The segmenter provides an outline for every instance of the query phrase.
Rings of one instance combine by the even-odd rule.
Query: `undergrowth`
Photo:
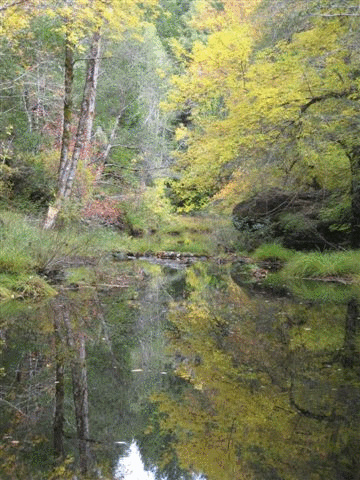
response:
[[[18,275],[14,274],[0,274],[0,300],[7,300],[17,298],[31,298],[35,299],[52,296],[56,294],[56,290],[47,283],[45,279],[37,275],[22,274]]]

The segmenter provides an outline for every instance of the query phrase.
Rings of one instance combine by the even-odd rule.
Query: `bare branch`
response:
[[[6,404],[17,411],[18,412],[23,416],[29,418],[27,414],[26,414],[16,406],[9,402],[3,398],[0,398],[0,401],[4,402]]]
[[[22,4],[27,2],[29,0],[13,0],[15,1],[8,3],[3,4],[5,5],[0,6],[0,12],[12,7],[15,6]]]
[[[351,87],[350,88],[340,92],[329,92],[323,95],[321,95],[314,97],[305,104],[300,107],[300,110],[301,114],[306,112],[307,109],[314,104],[317,103],[324,101],[328,99],[334,99],[343,98],[348,96],[356,92],[357,92],[357,88]]]
[[[308,16],[315,17],[360,17],[360,13],[339,13],[337,14],[312,14]]]

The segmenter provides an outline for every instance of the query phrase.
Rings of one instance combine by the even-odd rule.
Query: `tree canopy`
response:
[[[175,201],[184,211],[200,207],[231,182],[243,181],[242,172],[252,175],[257,171],[256,189],[263,189],[264,183],[286,185],[291,188],[317,186],[342,193],[342,203],[350,205],[353,228],[358,192],[358,170],[359,54],[358,44],[359,22],[358,6],[356,2],[347,2],[339,5],[328,2],[295,2],[283,2],[275,6],[270,2],[260,2],[249,10],[231,2],[222,2],[220,11],[212,18],[213,7],[205,8],[206,17],[195,17],[194,23],[207,31],[206,41],[197,40],[193,46],[184,71],[172,78],[173,87],[167,107],[189,112],[187,124],[180,124],[176,133],[178,141],[177,165],[180,172],[172,183]],[[280,28],[274,27],[274,17]]]

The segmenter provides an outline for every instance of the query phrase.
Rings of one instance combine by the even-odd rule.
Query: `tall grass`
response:
[[[107,253],[117,251],[143,253],[148,252],[157,253],[163,251],[171,251],[186,252],[202,255],[215,255],[227,249],[233,239],[231,222],[220,218],[180,216],[167,216],[167,222],[161,224],[155,232],[149,232],[140,237],[132,237],[127,234],[103,227],[93,228],[67,227],[61,230],[44,231],[39,220],[27,218],[23,215],[16,212],[0,211],[0,273],[19,274],[35,272],[42,273],[57,269],[68,258],[77,256],[98,258]]]
[[[252,256],[256,260],[274,260],[279,261],[284,263],[289,261],[296,255],[296,251],[288,249],[277,243],[272,243],[270,244],[264,244],[256,249]]]
[[[278,260],[284,264],[280,274],[282,278],[312,278],[335,277],[357,277],[360,273],[360,251],[355,251],[351,250],[347,251],[319,252],[297,252],[293,250],[289,250],[278,244],[264,244],[257,249],[253,254],[254,260]]]
[[[0,299],[6,300],[16,298],[39,298],[52,296],[56,294],[56,290],[49,285],[46,280],[36,275],[22,274],[16,275],[4,274],[0,274]]]
[[[33,271],[43,271],[53,268],[63,257],[74,255],[88,254],[91,238],[87,235],[78,235],[68,230],[60,232],[58,231],[44,231],[39,223],[34,220],[29,220],[20,214],[12,212],[0,212],[0,218],[2,222],[0,230],[0,273],[4,272],[9,273],[23,273]]]
[[[318,252],[302,253],[298,253],[290,259],[290,260],[284,267],[283,272],[283,276],[303,278],[326,277],[333,276],[342,277],[358,275],[360,274],[360,251],[346,251],[342,252],[332,252],[324,253]]]

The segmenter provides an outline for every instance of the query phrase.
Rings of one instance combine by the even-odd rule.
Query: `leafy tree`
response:
[[[118,36],[126,29],[133,29],[138,28],[145,7],[153,7],[156,2],[151,0],[140,3],[115,1],[108,5],[101,1],[90,4],[80,0],[74,4],[66,2],[52,6],[35,5],[40,8],[44,17],[53,20],[64,46],[64,62],[65,66],[64,93],[63,132],[62,136],[58,187],[54,205],[49,210],[45,225],[46,229],[52,226],[64,200],[70,196],[80,157],[86,159],[92,133],[92,126],[95,110],[95,101],[100,59],[100,51],[101,35],[116,31]],[[79,110],[77,132],[73,137],[72,124],[72,117],[74,109],[73,91],[75,70],[74,66],[76,61],[82,58],[87,50],[88,56],[84,73],[84,80],[82,100]],[[37,12],[25,9],[20,11],[20,15],[24,17],[24,29],[29,26],[31,18]],[[32,128],[32,117],[28,114],[30,127]],[[30,108],[25,107],[27,114]],[[20,9],[21,6],[13,6]]]
[[[263,182],[269,184],[269,172],[274,181],[308,189],[312,184],[342,193],[342,204],[351,203],[349,218],[353,247],[358,245],[359,194],[357,124],[358,112],[358,39],[359,19],[354,2],[348,2],[340,7],[327,2],[299,2],[295,14],[304,20],[300,25],[287,27],[286,35],[269,39],[265,21],[261,16],[264,8],[267,13],[274,12],[281,20],[293,15],[292,2],[283,2],[284,12],[263,1],[250,18],[245,10],[232,9],[232,4],[224,2],[222,15],[212,17],[211,10],[206,10],[205,18],[201,20],[210,33],[206,44],[195,43],[185,75],[173,78],[174,88],[168,103],[185,110],[190,107],[192,124],[178,128],[177,137],[179,141],[178,179],[171,184],[178,205],[185,210],[201,207],[232,178],[233,172],[255,170],[267,172]],[[263,38],[255,31],[265,23]]]

